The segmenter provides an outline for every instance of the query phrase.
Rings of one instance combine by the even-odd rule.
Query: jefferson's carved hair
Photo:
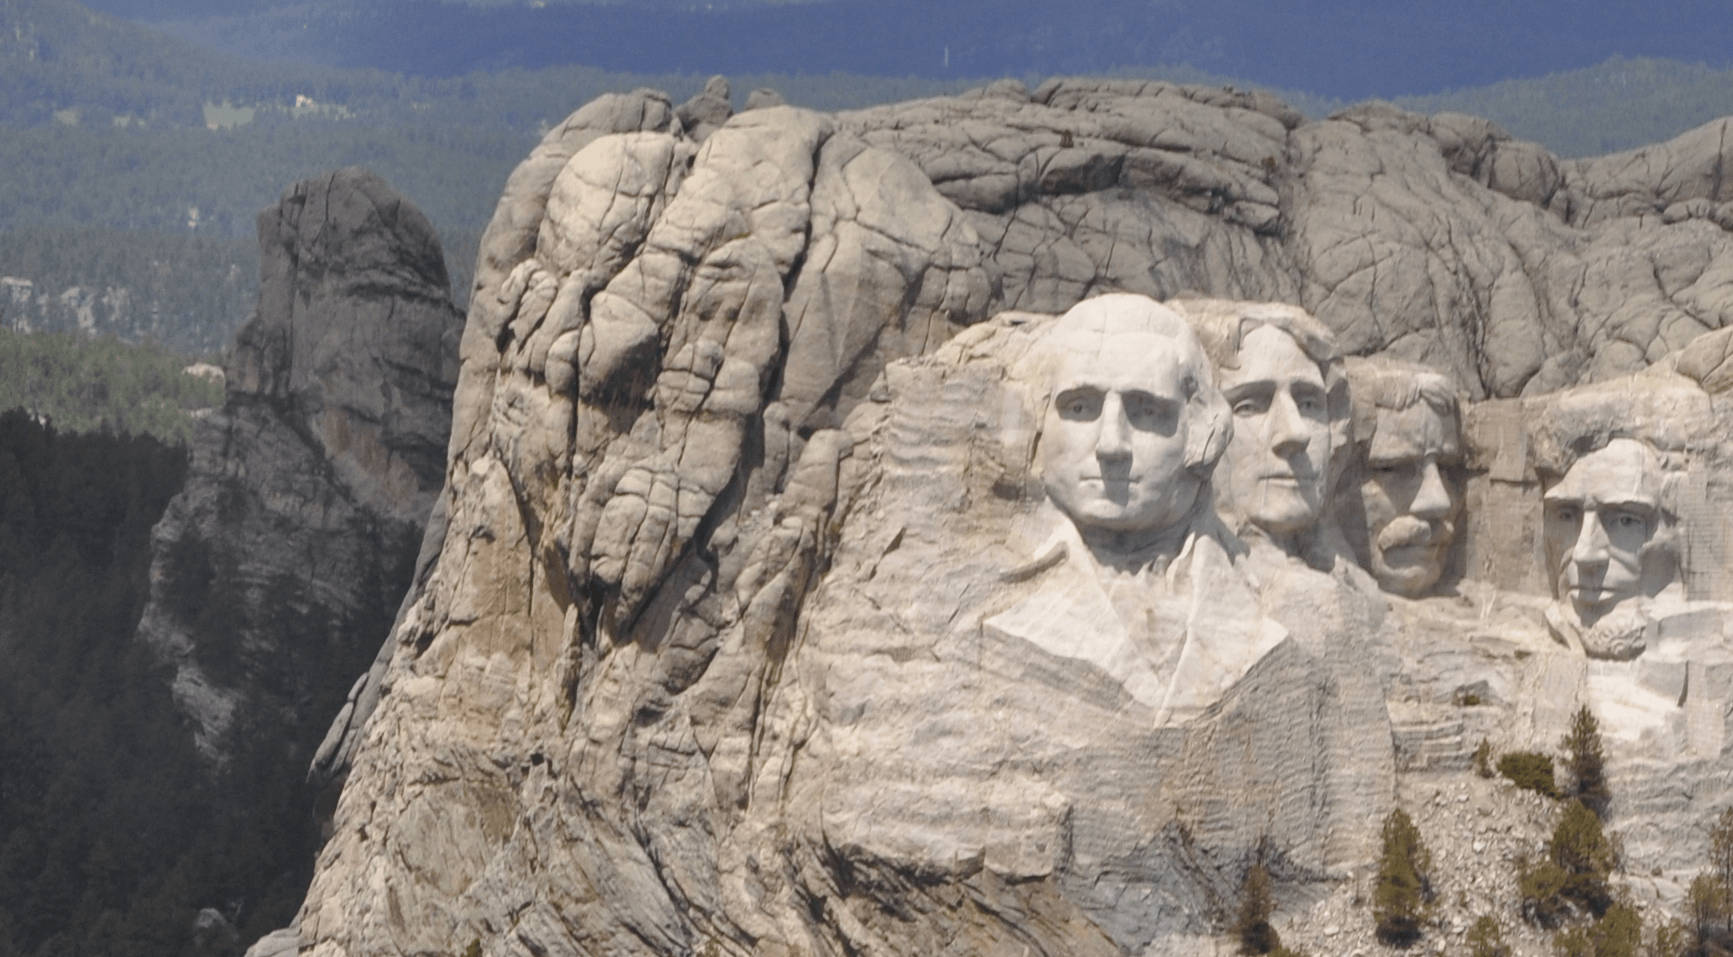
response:
[[[1288,335],[1306,357],[1317,365],[1326,391],[1333,457],[1346,447],[1350,439],[1352,412],[1350,389],[1343,358],[1328,327],[1300,307],[1283,303],[1209,299],[1177,299],[1172,305],[1187,317],[1203,348],[1216,369],[1238,369],[1245,337],[1261,326],[1273,327]]]

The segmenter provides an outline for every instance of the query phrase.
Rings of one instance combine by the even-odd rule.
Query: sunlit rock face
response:
[[[1703,653],[1594,660],[1547,629],[1553,582],[1540,532],[1567,419],[1594,397],[1645,394],[1626,419],[1666,424],[1694,402],[1717,437],[1725,351],[1701,335],[1728,314],[1715,280],[1733,264],[1733,244],[1701,219],[1615,216],[1611,198],[1653,189],[1555,159],[1478,121],[1369,107],[1313,124],[1265,96],[1123,81],[1054,81],[830,116],[777,105],[727,116],[718,94],[680,108],[647,91],[598,99],[552,131],[512,176],[480,249],[433,555],[380,660],[322,752],[321,774],[348,775],[306,904],[284,935],[315,954],[448,952],[476,941],[486,953],[1204,953],[1248,864],[1262,852],[1285,881],[1329,895],[1369,868],[1404,775],[1461,774],[1481,736],[1504,748],[1556,742],[1578,701],[1605,708],[1600,666],[1681,660],[1705,703],[1610,717],[1625,742],[1664,741],[1699,783],[1720,780],[1718,619],[1704,612],[1666,632]],[[1672,506],[1684,601],[1724,599],[1718,446],[1680,439],[1683,424],[1633,436],[1702,481]],[[1702,823],[1721,784],[1678,802],[1633,787],[1629,807],[1651,815],[1634,845],[1652,866],[1682,867],[1667,838]],[[1664,689],[1677,667],[1629,677]],[[1343,356],[1371,357],[1369,386]]]
[[[187,483],[154,531],[151,594],[138,631],[173,667],[175,696],[192,721],[197,743],[212,758],[227,758],[226,736],[238,721],[279,728],[295,750],[310,750],[357,668],[366,666],[408,586],[429,509],[441,484],[461,317],[452,305],[442,254],[431,223],[380,179],[362,170],[348,169],[297,184],[259,218],[262,276],[259,309],[239,333],[227,359],[224,407],[198,424]]]

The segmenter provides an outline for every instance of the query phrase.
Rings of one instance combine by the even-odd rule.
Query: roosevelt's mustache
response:
[[[1378,533],[1376,543],[1380,552],[1403,548],[1433,545],[1449,541],[1453,533],[1453,523],[1447,520],[1433,521],[1411,515],[1403,515],[1395,518]]]

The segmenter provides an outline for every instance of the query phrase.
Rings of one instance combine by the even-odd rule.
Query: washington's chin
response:
[[[1160,527],[1162,523],[1141,510],[1117,503],[1096,501],[1081,503],[1072,514],[1073,520],[1079,525],[1114,532],[1139,532]]]

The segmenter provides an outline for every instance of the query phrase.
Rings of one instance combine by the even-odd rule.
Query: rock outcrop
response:
[[[191,718],[199,746],[220,763],[229,753],[228,735],[242,720],[286,730],[298,750],[309,751],[355,672],[364,669],[409,583],[424,525],[442,479],[460,320],[451,300],[440,248],[430,222],[382,181],[364,170],[347,169],[296,185],[258,220],[263,264],[259,306],[226,358],[226,398],[222,408],[200,422],[193,440],[189,477],[154,532],[150,598],[138,632],[172,666],[175,697]]]
[[[597,99],[550,133],[513,175],[480,247],[447,465],[428,556],[384,652],[333,730],[318,771],[348,778],[297,926],[269,940],[314,954],[490,953],[1207,953],[1241,873],[1261,853],[1284,886],[1363,887],[1380,817],[1430,774],[1461,774],[1476,733],[1507,729],[1500,746],[1555,736],[1594,670],[1541,625],[1547,578],[1512,535],[1537,524],[1546,472],[1527,423],[1556,420],[1557,390],[1632,376],[1728,321],[1733,241],[1718,223],[1720,142],[1702,131],[1637,157],[1568,164],[1468,116],[1417,117],[1374,103],[1316,123],[1262,95],[1134,82],[1059,80],[829,116],[777,105],[728,116],[716,89],[679,108],[648,91]],[[1468,508],[1449,568],[1417,585],[1447,597],[1386,600],[1340,549],[1289,555],[1225,538],[1191,514],[1185,548],[1116,578],[1118,557],[1051,544],[1053,492],[1032,471],[1048,397],[1024,361],[1055,315],[1103,291],[1291,302],[1322,322],[1336,351],[1430,364],[1491,412],[1466,414]],[[1028,595],[1052,594],[1052,629],[1140,618],[1154,634],[1270,633],[1231,667],[1229,688],[1178,716],[1152,708],[1109,659],[1056,654],[1009,624]],[[1672,359],[1703,391],[1723,375],[1714,337]],[[1189,373],[1149,400],[1151,417],[1215,386]],[[1695,756],[1710,738],[1702,714],[1669,724]],[[1474,606],[1482,578],[1518,595]],[[1685,828],[1704,808],[1687,801],[1667,826]],[[1505,613],[1515,632],[1482,634]]]

